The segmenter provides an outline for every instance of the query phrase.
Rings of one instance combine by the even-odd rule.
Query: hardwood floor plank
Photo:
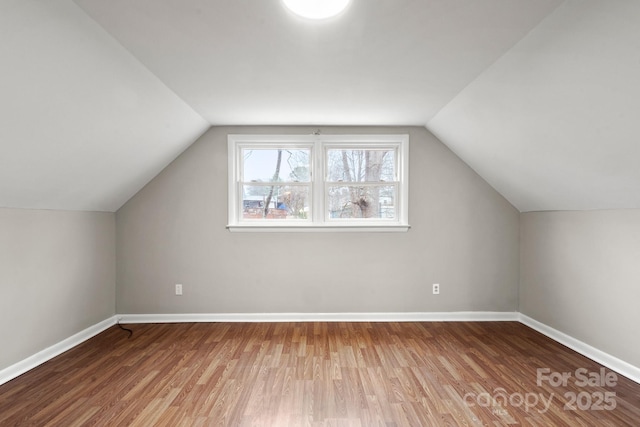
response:
[[[576,369],[597,375],[611,371],[517,322],[367,322],[357,323],[297,322],[293,323],[214,323],[130,325],[135,334],[130,339],[116,326],[0,387],[0,425],[102,426],[137,425],[150,426],[442,426],[640,426],[640,385],[616,374],[615,385],[576,385]],[[545,369],[548,375],[570,374],[565,384],[553,384],[547,379],[538,383],[538,369]],[[608,392],[616,408],[601,409],[590,406]],[[573,402],[573,411],[564,406]]]

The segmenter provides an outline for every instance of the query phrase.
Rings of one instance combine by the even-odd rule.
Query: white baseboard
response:
[[[312,321],[335,322],[383,322],[396,321],[400,322],[423,321],[519,321],[519,313],[515,312],[409,312],[405,313],[210,313],[188,314],[121,314],[117,316],[120,322],[124,324],[143,323],[178,323],[201,322],[308,322]]]
[[[152,314],[122,314],[113,316],[23,360],[0,371],[0,385],[5,383],[85,341],[119,322],[127,324],[142,323],[240,322],[307,322],[311,321],[340,322],[388,322],[392,321],[403,322],[419,321],[430,322],[465,321],[517,321],[632,380],[640,384],[640,369],[626,362],[561,332],[518,312],[412,312],[408,313],[248,313]]]
[[[640,368],[639,368],[600,350],[585,343],[523,314],[519,314],[519,321],[523,324],[564,345],[606,367],[632,380],[637,383],[640,383]]]
[[[116,324],[117,320],[117,316],[113,316],[107,319],[89,327],[60,342],[49,347],[23,360],[4,369],[0,370],[0,385],[5,383],[34,368],[51,359],[76,346],[112,326]]]

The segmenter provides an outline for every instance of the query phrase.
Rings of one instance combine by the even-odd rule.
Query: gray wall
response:
[[[460,311],[516,311],[518,283],[519,212],[424,128],[339,128],[321,127],[323,133],[410,133],[410,231],[406,233],[232,233],[226,230],[227,216],[227,134],[232,133],[289,133],[310,134],[316,127],[213,127],[117,212],[117,313],[274,313]],[[441,296],[431,295],[431,283],[441,283]],[[184,284],[184,296],[173,295],[176,282]]]
[[[117,313],[276,313],[458,311],[518,311],[636,366],[640,366],[640,347],[632,338],[640,321],[640,210],[573,212],[538,212],[521,214],[424,128],[322,128],[323,133],[410,133],[410,231],[406,233],[231,233],[227,231],[227,133],[309,133],[316,128],[274,127],[220,127],[211,129],[116,213],[104,213],[0,209],[0,342],[8,343],[0,353],[0,370]],[[174,296],[174,283],[184,284],[184,297]],[[431,294],[432,282],[443,286],[439,297]]]
[[[637,339],[640,322],[640,311],[638,307],[640,299],[640,210],[617,210],[611,211],[559,212],[524,213],[521,217],[521,261],[520,312],[586,343],[636,366],[640,366],[640,346]]]
[[[115,303],[115,214],[107,213],[7,209],[0,208],[0,287],[2,294],[0,301],[0,340],[2,347],[0,354],[0,370],[5,368],[69,337],[82,330],[114,315]]]

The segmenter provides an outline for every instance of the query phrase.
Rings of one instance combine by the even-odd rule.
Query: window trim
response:
[[[336,231],[357,232],[406,232],[410,227],[408,221],[409,167],[409,138],[408,134],[334,135],[260,135],[228,134],[228,220],[227,229],[233,232],[300,232]],[[240,193],[242,163],[241,148],[256,147],[265,148],[280,148],[284,146],[295,148],[310,148],[310,188],[311,218],[307,220],[272,220],[268,222],[259,220],[250,220],[242,221],[240,217]],[[326,219],[326,197],[328,186],[332,183],[327,180],[325,165],[328,148],[351,147],[395,148],[396,152],[397,181],[398,189],[396,208],[396,219]]]

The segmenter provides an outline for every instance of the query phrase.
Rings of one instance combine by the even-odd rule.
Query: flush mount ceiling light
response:
[[[331,17],[336,15],[343,11],[351,0],[282,0],[286,7],[296,14],[305,18],[317,20]]]

